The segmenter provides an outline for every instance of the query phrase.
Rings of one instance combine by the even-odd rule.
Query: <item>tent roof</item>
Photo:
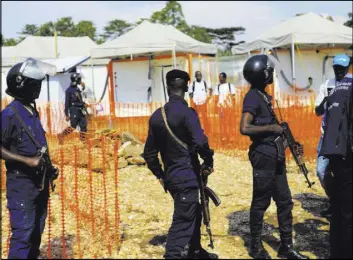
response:
[[[211,44],[208,44],[198,41],[176,29],[172,26],[168,25],[155,24],[148,21],[145,21],[125,34],[111,41],[105,43],[92,50],[92,58],[105,58],[141,54],[161,52],[172,51],[175,45],[175,52],[185,52],[205,54],[216,54],[217,50],[215,46]]]
[[[348,45],[352,44],[352,29],[346,26],[338,24],[311,12],[298,16],[289,18],[264,32],[253,41],[248,43],[241,44],[232,48],[233,54],[239,54],[263,48],[269,48],[289,46],[293,39],[295,43],[303,45],[305,47],[317,47],[321,45],[333,44],[338,45]]]
[[[51,59],[55,58],[55,40],[53,36],[28,36],[21,42],[14,46],[9,49],[2,49],[2,66],[10,66],[17,62],[21,61],[28,57],[39,59]],[[58,36],[57,38],[58,58],[64,58],[76,56],[90,56],[90,50],[98,45],[87,36],[83,37],[66,37]]]

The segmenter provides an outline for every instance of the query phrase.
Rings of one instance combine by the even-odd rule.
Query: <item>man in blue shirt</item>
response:
[[[324,130],[326,127],[327,99],[330,94],[335,89],[336,83],[341,81],[347,74],[338,73],[341,71],[334,70],[335,78],[330,79],[320,86],[319,94],[315,102],[315,112],[317,116],[322,116],[321,135],[319,143],[317,149],[318,156],[317,161],[317,175],[323,188],[324,188],[326,194],[330,199],[331,195],[330,189],[331,187],[331,173],[327,171],[329,160],[324,156],[320,156],[319,153],[321,149],[324,134]],[[349,57],[346,55],[336,55],[333,60],[333,68],[336,66],[341,66],[346,67],[349,63]],[[331,206],[321,212],[322,217],[326,217],[331,215]]]
[[[329,168],[333,175],[331,191],[331,200],[332,216],[330,224],[330,245],[331,259],[352,259],[352,169],[353,135],[353,82],[352,75],[348,74],[350,60],[347,55],[342,54],[335,57],[333,67],[336,77],[336,85],[332,92],[327,98],[326,123],[322,144],[319,156],[323,156],[329,160]]]
[[[42,184],[42,175],[38,168],[41,163],[41,157],[38,156],[38,148],[24,128],[25,126],[32,135],[40,146],[47,147],[47,143],[44,130],[39,119],[35,104],[35,100],[39,97],[42,81],[52,68],[47,64],[31,59],[29,59],[22,63],[19,63],[12,67],[8,73],[7,78],[7,86],[6,93],[15,98],[1,113],[1,159],[5,160],[7,172],[6,175],[6,188],[7,204],[10,214],[10,223],[12,233],[8,258],[11,259],[36,259],[39,255],[39,250],[41,242],[41,236],[44,230],[45,222],[47,215],[47,206],[49,194],[47,178],[43,188],[39,186]],[[19,118],[23,120],[23,125]]]
[[[162,112],[161,108],[156,110],[151,117],[149,121],[149,130],[144,151],[144,157],[149,168],[167,191],[168,189],[174,200],[174,209],[173,222],[168,234],[166,248],[166,252],[164,256],[167,259],[180,259],[182,251],[187,244],[190,244],[188,258],[212,259],[218,256],[210,254],[202,248],[200,243],[201,235],[200,231],[202,218],[201,211],[201,207],[199,203],[199,177],[201,168],[213,172],[213,156],[214,152],[209,147],[208,140],[201,127],[198,116],[194,110],[188,107],[184,97],[188,89],[187,84],[190,79],[186,72],[178,70],[172,70],[166,74],[168,90],[169,101],[164,107],[168,124],[171,130],[179,140],[186,144],[190,149],[185,148],[173,138],[169,132],[162,116]],[[160,151],[164,169],[161,166],[158,157]],[[198,158],[198,153],[204,162],[201,167]]]
[[[253,170],[253,195],[250,213],[250,219],[251,243],[250,256],[256,259],[270,259],[270,257],[263,247],[261,240],[264,213],[270,205],[272,197],[277,204],[277,214],[281,241],[281,245],[278,251],[278,257],[292,259],[309,259],[293,248],[292,235],[292,212],[293,204],[290,190],[288,184],[286,173],[285,153],[279,154],[274,141],[283,132],[283,128],[277,124],[273,117],[267,104],[271,101],[272,97],[265,92],[267,85],[273,83],[273,79],[274,65],[267,55],[255,55],[246,62],[243,70],[244,78],[251,84],[251,88],[245,96],[243,103],[243,111],[240,127],[241,133],[250,137],[252,143],[249,149],[249,157]]]
[[[69,121],[70,119],[70,127],[66,128],[63,132],[58,135],[59,144],[63,144],[64,137],[70,134],[79,126],[80,128],[80,138],[82,142],[85,142],[86,135],[87,129],[87,119],[85,113],[86,104],[84,103],[82,98],[81,91],[78,87],[79,84],[81,84],[81,77],[79,73],[73,73],[71,76],[71,82],[70,87],[66,90],[65,95],[65,112],[66,120]]]

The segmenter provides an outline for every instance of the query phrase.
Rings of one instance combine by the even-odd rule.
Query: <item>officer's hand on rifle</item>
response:
[[[35,156],[37,157],[29,157],[26,159],[26,163],[29,167],[33,167],[34,168],[38,166],[41,160],[41,157],[39,156]]]
[[[296,153],[300,156],[302,156],[304,153],[303,145],[298,142],[296,142],[296,146],[295,147]]]
[[[206,177],[210,175],[210,174],[214,172],[214,171],[213,167],[208,165],[204,163],[201,166],[201,173]]]

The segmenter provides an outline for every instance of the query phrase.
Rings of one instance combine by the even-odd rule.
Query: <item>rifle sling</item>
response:
[[[21,117],[19,115],[17,109],[13,106],[9,106],[9,110],[10,108],[14,113],[19,122],[22,127],[26,132],[29,137],[35,145],[36,146],[39,151],[42,147],[38,141],[35,138],[32,133],[31,133]]]
[[[271,105],[271,103],[263,93],[257,89],[256,91],[258,94],[266,104],[268,109],[268,110],[273,118],[276,122],[278,125],[279,123],[279,122]]]
[[[167,117],[166,115],[164,106],[162,106],[161,109],[163,119],[167,129],[170,134],[175,141],[187,150],[189,150],[187,144],[186,144],[182,141],[174,134],[170,128],[168,123],[167,121]]]

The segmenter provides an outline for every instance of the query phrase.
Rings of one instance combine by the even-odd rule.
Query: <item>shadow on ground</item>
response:
[[[56,237],[51,240],[51,257],[50,259],[64,259],[63,252],[62,241],[62,237]],[[74,237],[73,235],[69,235],[65,237],[65,244],[66,258],[71,257],[69,258],[73,257],[73,253],[72,246],[75,241],[74,242]],[[49,259],[48,253],[48,246],[46,243],[45,245],[41,247],[41,255],[40,253],[39,259]]]
[[[329,232],[324,230],[320,230],[323,226],[327,226],[327,223],[316,219],[307,219],[302,223],[297,223],[293,225],[293,229],[295,232],[295,247],[300,251],[305,251],[310,252],[320,259],[329,258]],[[242,238],[245,246],[249,253],[251,239],[250,235],[249,218],[249,211],[238,211],[232,213],[228,216],[229,222],[229,235],[234,236],[238,236]],[[326,206],[324,204],[327,200],[323,197],[318,196],[314,194],[303,193],[295,196],[294,199],[299,200],[302,204],[303,208],[315,216],[319,216],[319,212]],[[276,232],[279,238],[279,232],[277,228],[270,224],[264,223],[262,239],[277,252],[280,242],[274,235]]]

